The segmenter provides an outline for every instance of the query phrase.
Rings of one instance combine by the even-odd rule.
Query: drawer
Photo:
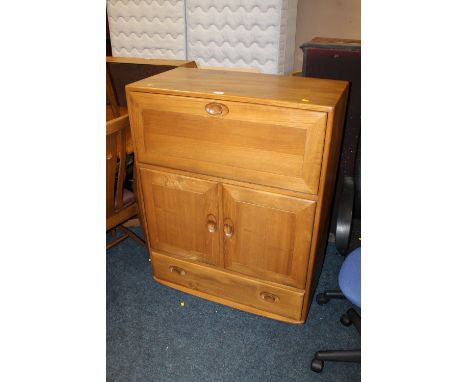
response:
[[[318,190],[326,128],[327,114],[322,112],[238,102],[218,101],[210,99],[196,98],[137,92],[128,92],[131,114],[130,115],[138,158],[140,162],[253,183],[293,190],[316,195]]]
[[[304,292],[285,289],[233,274],[177,259],[152,251],[151,256],[154,277],[158,279],[180,285],[193,290],[203,292],[216,297],[228,300],[299,321],[301,314]]]

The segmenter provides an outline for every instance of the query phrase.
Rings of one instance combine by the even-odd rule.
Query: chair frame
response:
[[[133,239],[141,245],[146,246],[146,242],[141,238],[123,225],[128,220],[135,217],[139,217],[139,208],[136,200],[131,204],[127,206],[123,206],[123,190],[125,182],[126,169],[125,166],[127,153],[126,148],[127,131],[130,127],[128,114],[122,116],[106,122],[106,231],[112,230],[113,235],[118,228],[124,234],[106,245],[106,250],[114,246],[129,237]],[[137,187],[134,181],[134,193],[137,194]],[[117,182],[115,178],[117,167]]]
[[[321,350],[316,352],[310,366],[312,371],[319,373],[323,370],[324,365],[324,361],[345,362],[350,362],[361,363],[361,349],[354,349],[352,350]],[[341,316],[340,321],[343,325],[348,326],[354,325],[359,334],[361,334],[361,318],[354,308],[350,308]],[[345,296],[341,292],[334,290],[318,294],[316,300],[319,305],[323,305],[327,303],[332,299],[345,299]]]
[[[354,193],[355,183],[353,177],[345,177],[341,193],[339,197],[338,212],[336,231],[336,247],[339,254],[344,255],[348,251],[354,203]],[[316,352],[310,366],[312,371],[319,373],[323,370],[324,365],[324,361],[347,362],[352,362],[361,363],[361,349],[354,349],[352,350],[321,350]],[[343,325],[348,326],[353,325],[361,334],[361,318],[355,309],[351,308],[341,316],[340,321]],[[340,290],[328,290],[316,295],[316,301],[319,305],[323,305],[327,303],[332,299],[347,299]],[[357,166],[360,168],[360,159]]]

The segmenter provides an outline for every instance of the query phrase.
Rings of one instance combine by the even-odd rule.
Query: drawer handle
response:
[[[212,103],[208,103],[205,107],[205,111],[209,114],[215,116],[220,116],[228,114],[229,110],[227,106],[221,103],[213,102]]]
[[[261,291],[260,296],[264,301],[271,303],[275,303],[279,301],[279,297],[271,293],[267,292],[262,292]]]
[[[223,228],[224,234],[225,236],[229,238],[233,236],[234,232],[234,229],[232,221],[230,219],[226,219],[224,223],[225,223]]]
[[[216,219],[214,215],[210,214],[207,218],[207,226],[208,232],[212,233],[216,232],[217,228],[217,224]]]
[[[183,269],[176,266],[169,266],[169,268],[170,272],[179,274],[181,276],[185,276],[186,272]]]

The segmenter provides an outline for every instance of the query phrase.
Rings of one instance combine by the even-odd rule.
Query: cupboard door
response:
[[[184,258],[198,261],[214,265],[222,265],[219,248],[218,195],[218,183],[152,170],[141,167],[140,172],[144,206],[148,229],[149,243],[150,247],[155,250],[161,250],[169,254],[178,255]]]
[[[305,285],[316,202],[233,186],[223,185],[223,243],[225,267],[230,270],[263,279],[303,289]]]

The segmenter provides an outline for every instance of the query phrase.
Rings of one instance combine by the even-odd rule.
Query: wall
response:
[[[315,37],[329,37],[355,39],[361,39],[361,0],[298,0],[296,28],[296,46],[294,64],[294,70],[299,72],[302,68],[302,50],[298,47],[303,43],[309,41]]]

